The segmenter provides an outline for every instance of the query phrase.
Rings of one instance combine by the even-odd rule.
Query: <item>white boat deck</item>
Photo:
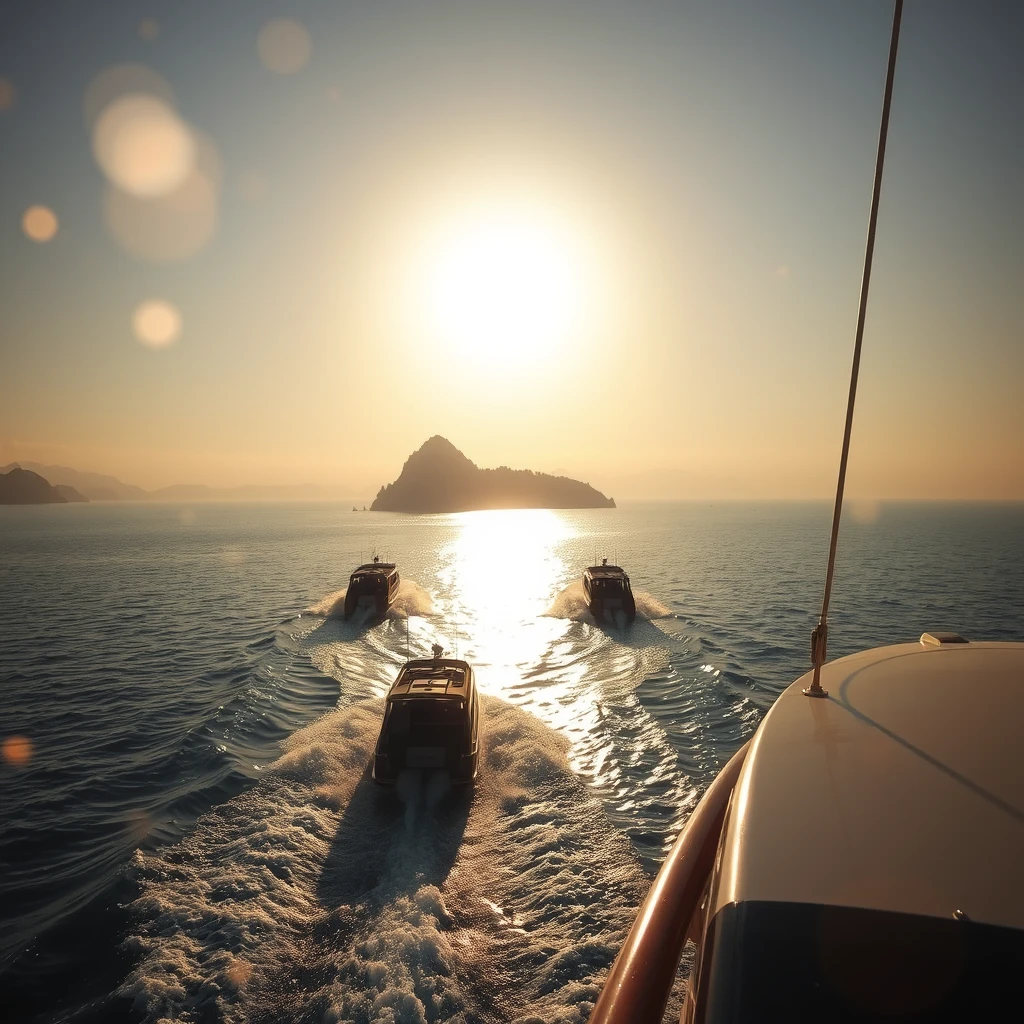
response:
[[[876,649],[825,665],[820,680],[830,696],[817,700],[802,695],[810,675],[786,689],[765,719],[748,756],[733,798],[713,913],[730,902],[765,900],[879,909],[948,918],[956,913],[978,922],[1024,928],[1024,644],[966,643],[937,646],[916,643]]]

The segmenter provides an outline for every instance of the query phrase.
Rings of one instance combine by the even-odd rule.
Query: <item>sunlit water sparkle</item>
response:
[[[819,599],[830,510],[825,505],[690,505],[577,512],[518,511],[427,517],[352,514],[336,506],[56,506],[0,509],[1,740],[24,736],[27,763],[0,763],[0,988],[18,1019],[425,1020],[582,1020],[650,877],[715,771],[754,729],[779,692],[805,669],[807,641]],[[882,506],[876,516],[844,522],[830,637],[832,657],[872,644],[914,639],[925,629],[954,629],[972,638],[1019,639],[1024,610],[1024,510],[1019,506]],[[380,793],[365,776],[385,692],[407,655],[425,654],[435,641],[473,662],[486,703],[484,766],[472,800],[460,802],[429,781],[402,794]],[[371,549],[384,550],[401,566],[404,587],[390,615],[378,625],[336,616],[350,569]],[[582,603],[579,572],[603,553],[616,558],[633,577],[640,615],[628,630],[594,623]]]

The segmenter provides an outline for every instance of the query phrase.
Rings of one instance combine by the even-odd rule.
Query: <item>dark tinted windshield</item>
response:
[[[364,592],[384,592],[387,588],[387,577],[383,574],[364,574],[355,578],[355,585]]]
[[[418,698],[411,700],[395,702],[390,706],[385,730],[388,740],[413,745],[436,745],[463,742],[468,734],[463,700],[437,700]]]
[[[800,904],[750,902],[724,907],[711,924],[698,990],[697,1021],[707,1024],[766,1021],[806,1024],[877,1021],[954,1022],[1020,1019],[1020,981],[1024,974],[1024,931],[953,919],[937,918],[859,909]],[[1008,1017],[1001,1008],[1017,1007]]]

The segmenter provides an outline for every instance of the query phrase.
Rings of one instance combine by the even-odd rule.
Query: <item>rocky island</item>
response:
[[[391,511],[411,513],[443,513],[490,509],[555,508],[615,508],[615,502],[587,484],[564,477],[507,468],[481,469],[446,439],[435,434],[408,458],[399,476],[393,483],[383,486],[371,506],[371,511]]]
[[[0,473],[0,504],[30,504],[84,502],[86,498],[69,486],[53,486],[43,477],[35,473],[16,466],[5,473]]]

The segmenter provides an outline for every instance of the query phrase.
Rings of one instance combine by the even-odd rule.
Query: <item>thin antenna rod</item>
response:
[[[903,0],[896,0],[893,19],[887,72],[873,186],[852,369],[844,436],[833,517],[828,563],[822,606],[818,624],[811,634],[811,655],[813,667],[812,685],[802,691],[811,697],[825,697],[828,693],[820,686],[820,670],[827,657],[827,620],[834,570],[859,370],[875,238],[896,60],[903,5]]]

